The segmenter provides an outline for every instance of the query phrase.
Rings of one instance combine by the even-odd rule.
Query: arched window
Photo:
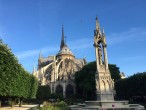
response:
[[[59,84],[56,88],[56,93],[59,94],[63,95],[63,87],[60,85]]]
[[[74,89],[73,85],[70,84],[66,86],[66,97],[69,97],[73,95],[74,93]]]

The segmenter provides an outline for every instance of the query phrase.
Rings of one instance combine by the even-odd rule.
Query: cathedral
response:
[[[74,79],[75,81],[75,73],[80,70],[81,70],[84,65],[86,64],[86,60],[84,58],[82,59],[76,59],[74,54],[72,52],[68,47],[65,41],[64,36],[64,29],[62,25],[62,34],[60,48],[59,52],[55,55],[54,56],[42,57],[41,53],[40,53],[38,61],[38,67],[36,71],[34,68],[33,73],[33,74],[38,80],[40,85],[48,85],[48,86],[50,89],[51,93],[57,93],[61,94],[65,97],[68,97],[76,93],[75,84]]]

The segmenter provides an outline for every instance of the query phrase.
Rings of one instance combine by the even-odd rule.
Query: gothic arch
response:
[[[106,92],[106,85],[104,80],[102,80],[101,89],[103,92]]]
[[[57,70],[61,64],[63,61],[64,60],[62,60],[58,62],[57,65]]]
[[[62,60],[58,63],[57,68],[57,74],[58,72],[57,76],[57,80],[61,80],[59,81],[66,80],[73,80],[74,78],[75,64],[73,60],[68,58]]]
[[[42,68],[45,70],[54,63],[52,62],[50,63],[44,67]]]
[[[111,82],[111,91],[114,87],[114,83],[111,79],[110,84]]]
[[[56,80],[58,80],[58,76],[59,68],[61,64],[63,61],[64,60],[58,60],[56,63]]]
[[[45,77],[47,81],[51,81],[52,80],[52,76],[53,68],[52,64],[49,64],[49,66],[47,66],[46,70],[44,72],[44,77]]]
[[[107,91],[107,92],[111,91],[111,85],[109,81],[107,79],[107,85],[106,83]]]
[[[63,88],[60,84],[56,86],[56,88],[55,92],[59,94],[63,95]]]
[[[70,84],[69,83],[66,87],[66,97],[69,97],[73,95],[74,93],[74,86]]]

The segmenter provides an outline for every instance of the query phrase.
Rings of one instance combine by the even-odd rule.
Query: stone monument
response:
[[[96,87],[97,100],[95,101],[84,101],[86,102],[82,104],[80,103],[76,105],[72,105],[69,107],[73,110],[144,110],[144,107],[138,104],[128,104],[128,101],[115,101],[114,98],[115,91],[114,88],[114,82],[111,78],[111,76],[108,65],[108,60],[106,47],[107,47],[105,34],[103,29],[101,30],[98,22],[98,18],[96,16],[96,28],[94,31],[94,43],[96,58],[96,66],[97,70],[95,75]]]
[[[100,29],[97,17],[96,18],[96,29],[94,31],[94,43],[96,58],[96,63],[97,67],[96,67],[97,69],[95,77],[96,85],[96,87],[97,101],[114,100],[114,82],[111,78],[111,76],[108,66],[108,62],[107,53],[106,46],[107,48],[106,40],[103,28],[102,31]]]

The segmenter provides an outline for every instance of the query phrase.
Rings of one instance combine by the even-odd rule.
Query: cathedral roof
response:
[[[70,49],[68,47],[65,42],[64,35],[64,30],[62,25],[62,35],[61,40],[60,49],[57,55],[69,55],[74,56]]]
[[[64,45],[60,50],[58,54],[59,55],[65,54],[69,54],[73,55],[73,54],[67,46],[68,45]]]

